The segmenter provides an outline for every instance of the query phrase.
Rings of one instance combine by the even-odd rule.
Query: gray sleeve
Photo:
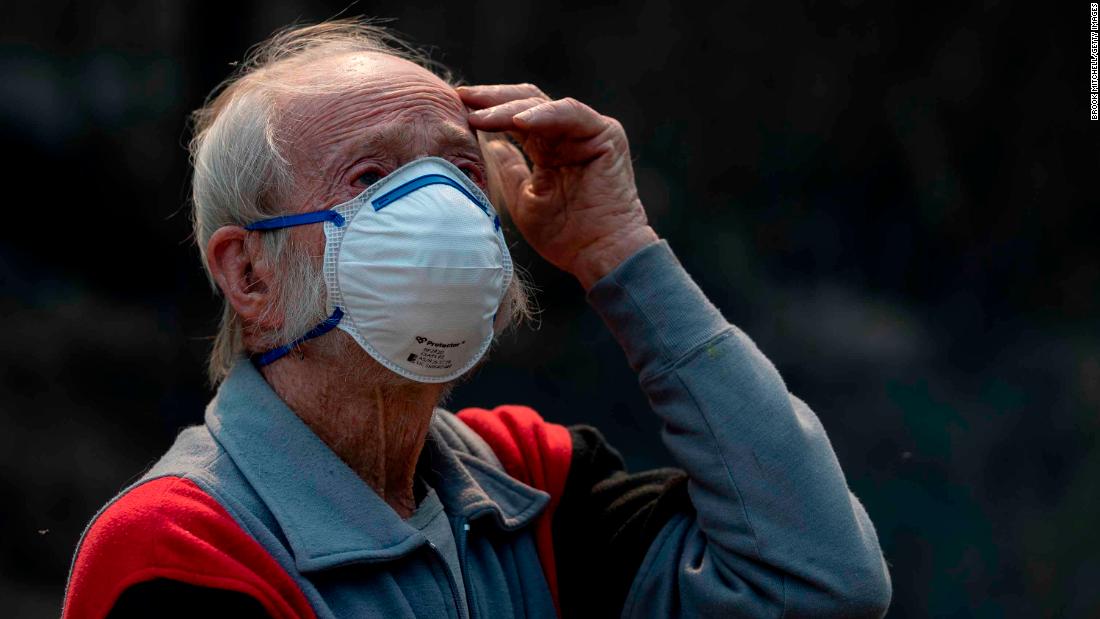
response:
[[[663,420],[662,438],[676,461],[689,474],[688,491],[696,513],[674,516],[657,535],[635,577],[623,609],[622,617],[871,617],[884,615],[891,597],[891,582],[872,523],[858,500],[851,494],[825,432],[815,414],[788,390],[774,367],[747,336],[725,320],[683,269],[664,240],[642,249],[591,288],[587,298],[621,344],[656,414]]]

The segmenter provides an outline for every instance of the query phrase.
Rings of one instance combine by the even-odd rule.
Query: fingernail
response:
[[[522,123],[526,123],[530,121],[534,114],[532,110],[527,110],[513,116],[513,121],[518,121]]]

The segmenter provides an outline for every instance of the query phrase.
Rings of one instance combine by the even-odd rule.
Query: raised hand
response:
[[[506,140],[488,141],[485,156],[496,160],[504,195],[513,222],[535,250],[552,264],[574,275],[586,290],[636,251],[658,239],[648,222],[636,189],[627,138],[620,123],[571,98],[551,100],[535,86],[527,84],[458,87],[457,93],[471,110],[469,120],[471,128],[489,132],[508,132],[520,145],[534,166],[529,168],[522,154]]]

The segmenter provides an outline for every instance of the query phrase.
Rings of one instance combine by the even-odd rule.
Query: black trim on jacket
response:
[[[687,491],[687,475],[680,469],[664,468],[629,474],[619,453],[608,444],[600,432],[589,425],[569,426],[573,444],[572,458],[564,492],[554,516],[553,535],[559,585],[559,596],[563,617],[619,617],[629,589],[651,543],[675,513],[694,513]]]

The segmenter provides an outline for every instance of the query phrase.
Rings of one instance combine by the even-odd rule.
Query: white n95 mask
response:
[[[349,334],[376,361],[400,375],[419,382],[438,383],[455,379],[473,366],[486,352],[492,341],[495,316],[513,275],[512,263],[500,226],[500,220],[486,196],[459,169],[444,159],[429,157],[410,162],[374,184],[352,200],[328,210],[261,220],[244,227],[250,230],[268,230],[323,222],[325,234],[324,274],[331,316],[295,341],[253,358],[260,367],[279,359],[302,342],[338,328]]]

